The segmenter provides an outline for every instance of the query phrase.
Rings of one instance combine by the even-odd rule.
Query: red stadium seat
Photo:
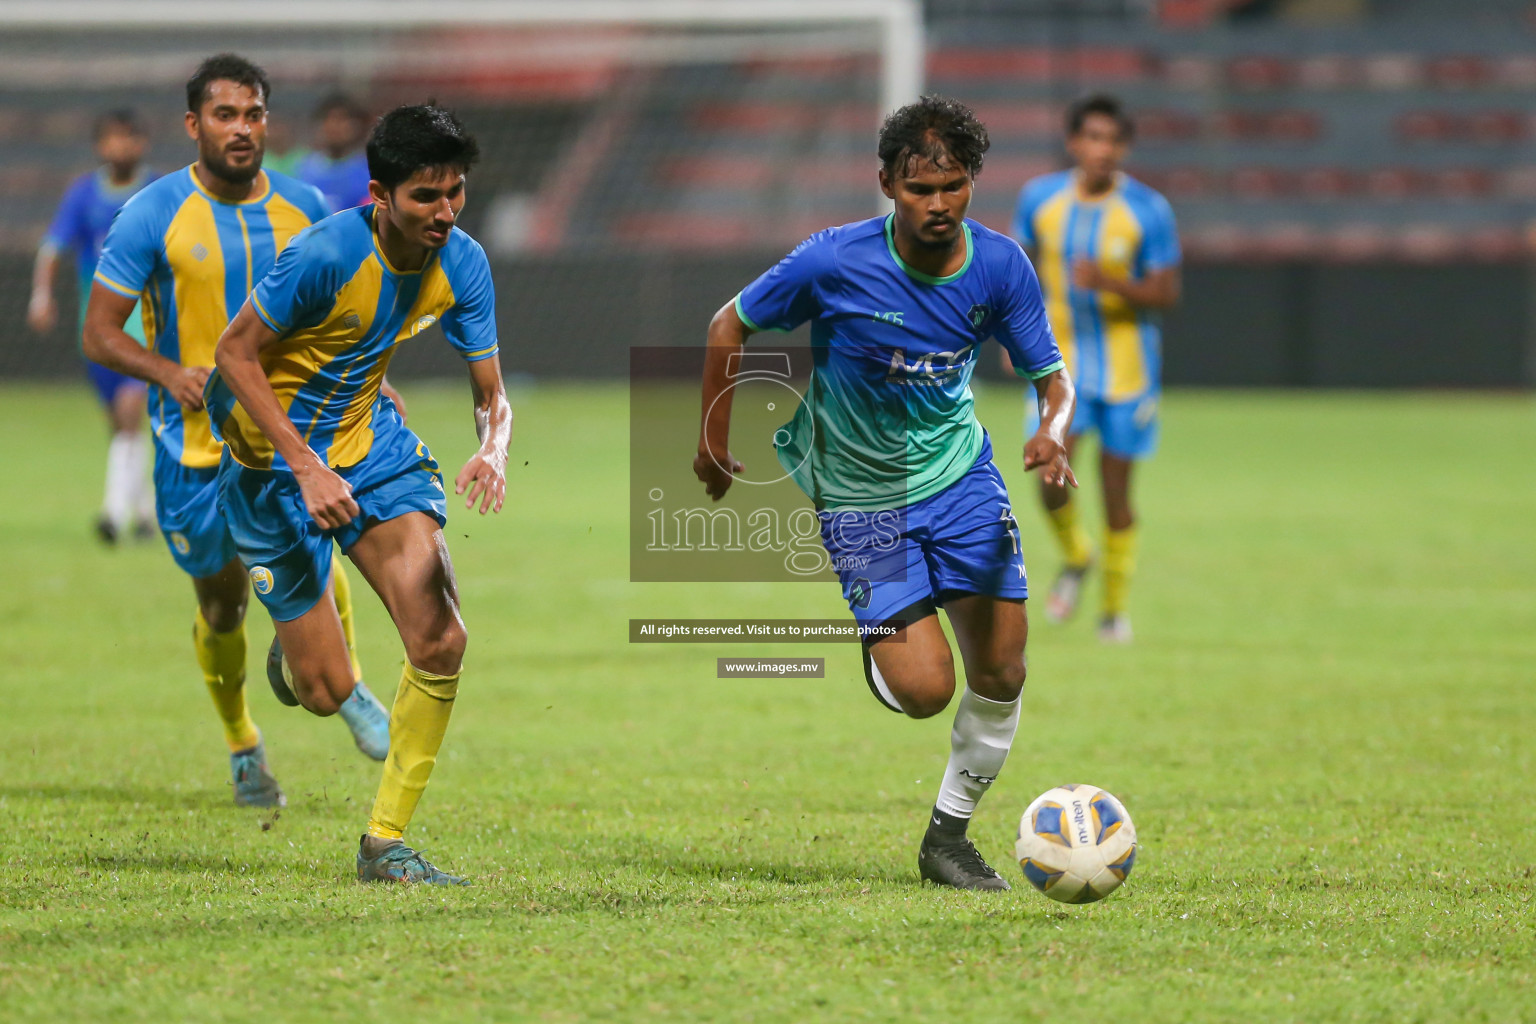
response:
[[[1386,90],[1402,90],[1416,87],[1423,81],[1424,69],[1422,62],[1417,56],[1406,54],[1378,55],[1366,59],[1364,63],[1364,82],[1370,88]]]
[[[1337,90],[1357,87],[1364,80],[1364,70],[1357,58],[1336,54],[1326,54],[1304,58],[1297,62],[1296,84],[1304,88],[1318,90]]]
[[[1493,189],[1493,178],[1488,172],[1480,168],[1463,167],[1432,171],[1424,176],[1428,186],[1433,193],[1442,198],[1459,200],[1478,199],[1489,195]]]
[[[1229,85],[1236,89],[1255,91],[1273,91],[1290,85],[1295,79],[1297,70],[1295,64],[1287,59],[1265,55],[1250,55],[1233,59],[1227,65],[1226,78]]]
[[[1475,142],[1492,145],[1499,145],[1520,142],[1527,138],[1528,128],[1526,120],[1521,112],[1509,110],[1485,110],[1473,114],[1468,121],[1468,136]]]
[[[1369,224],[1346,224],[1338,227],[1327,233],[1322,240],[1321,254],[1324,258],[1344,262],[1366,261],[1381,258],[1392,251],[1393,241],[1385,229]]]
[[[1299,177],[1297,191],[1306,199],[1336,199],[1345,197],[1353,193],[1359,187],[1356,178],[1349,170],[1336,167],[1315,167],[1302,171]]]
[[[1394,200],[1410,198],[1422,192],[1423,183],[1420,173],[1413,168],[1379,168],[1366,173],[1364,190],[1366,194],[1373,198]]]
[[[1234,197],[1247,200],[1267,200],[1281,197],[1293,191],[1294,181],[1289,173],[1280,169],[1260,167],[1246,167],[1235,169],[1228,177],[1228,189]]]
[[[1467,131],[1465,121],[1457,115],[1438,110],[1413,110],[1400,115],[1396,120],[1394,126],[1395,133],[1399,140],[1411,143],[1441,143],[1463,137]]]
[[[1426,66],[1426,75],[1431,84],[1441,88],[1458,89],[1475,87],[1486,83],[1492,76],[1492,69],[1487,61],[1478,56],[1443,56],[1429,59]]]

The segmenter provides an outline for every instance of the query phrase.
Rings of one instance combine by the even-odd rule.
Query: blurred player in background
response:
[[[1078,403],[1068,439],[1069,456],[1083,433],[1096,430],[1101,441],[1100,470],[1107,528],[1102,557],[1103,585],[1099,637],[1106,642],[1125,643],[1133,637],[1126,599],[1136,560],[1137,532],[1130,496],[1134,463],[1151,456],[1157,444],[1161,361],[1160,311],[1176,305],[1181,293],[1180,250],[1172,210],[1162,195],[1120,171],[1133,137],[1133,124],[1117,99],[1099,94],[1079,101],[1069,110],[1066,146],[1075,167],[1028,182],[1020,192],[1013,232],[1037,266],[1052,327],[1078,390]],[[1058,623],[1072,616],[1095,553],[1070,490],[1042,477],[1041,496],[1065,560],[1046,603],[1047,619]],[[1030,407],[1031,423],[1039,413]]]
[[[405,664],[391,715],[389,756],[356,861],[359,880],[457,885],[464,880],[439,870],[404,842],[404,833],[430,777],[458,691],[466,636],[445,538],[446,502],[439,465],[380,389],[394,347],[436,323],[469,366],[480,448],[456,477],[456,491],[482,513],[502,507],[512,419],[500,371],[492,278],[484,250],[454,225],[465,201],[465,180],[479,149],[451,112],[432,106],[407,106],[382,117],[367,144],[373,205],[336,214],[303,233],[257,286],[217,345],[217,369],[205,388],[210,416],[227,446],[219,472],[220,504],[258,594],[272,616],[282,660],[268,672],[279,699],[330,715],[355,693],[346,637],[333,598],[333,537],[385,602],[405,647]]]
[[[293,171],[295,176],[320,190],[333,213],[370,202],[369,191],[370,174],[363,145],[368,133],[369,115],[365,108],[349,95],[337,92],[324,97],[314,110],[316,148],[299,159]]]
[[[124,206],[107,235],[86,315],[85,342],[87,356],[150,384],[150,415],[156,442],[154,479],[159,523],[175,562],[192,578],[198,604],[193,633],[195,653],[223,726],[231,757],[235,803],[252,806],[282,806],[286,799],[269,769],[259,731],[249,713],[245,693],[247,580],[217,501],[217,468],[222,449],[204,411],[202,389],[213,365],[215,344],[231,316],[297,233],[328,214],[320,194],[310,186],[262,169],[269,85],[263,70],[236,55],[223,54],[205,60],[187,84],[186,131],[198,146],[197,162],[154,181]],[[360,682],[342,713],[360,749],[381,761],[388,749],[387,713]],[[124,332],[123,324],[142,294],[146,309],[147,349]],[[338,599],[350,642],[351,607],[343,576],[338,575]]]
[[[120,108],[101,115],[95,123],[94,146],[102,166],[77,178],[68,188],[37,254],[27,318],[29,326],[40,335],[51,331],[59,318],[54,292],[59,257],[65,252],[73,253],[79,285],[79,317],[76,329],[83,329],[84,315],[102,245],[117,210],[155,177],[142,163],[147,149],[147,137],[134,111]],[[141,381],[88,361],[86,370],[105,408],[112,436],[109,445],[103,506],[96,523],[97,534],[110,545],[130,529],[143,539],[153,535],[153,499],[149,484],[147,445],[144,428],[147,390]],[[123,328],[130,338],[143,345],[144,337],[139,308],[135,305]]]
[[[1075,483],[1066,458],[1065,432],[1073,411],[1073,390],[1044,312],[1039,286],[1027,259],[1012,240],[965,218],[989,138],[970,110],[947,98],[927,97],[890,115],[879,134],[880,183],[894,213],[816,233],[717,312],[710,326],[703,385],[704,416],[694,469],[712,499],[720,500],[744,466],[729,452],[730,361],[753,333],[812,324],[813,377],[793,421],[774,434],[779,461],[814,502],[822,521],[822,539],[865,640],[865,668],[871,691],[888,709],[923,719],[947,708],[956,688],[953,655],[936,613],[942,607],[950,619],[965,667],[965,687],[954,718],[950,758],[917,858],[923,879],[962,889],[1009,889],[966,836],[969,819],[1004,764],[1018,725],[1025,666],[1027,583],[1017,527],[988,436],[975,417],[970,382],[980,345],[994,336],[1012,356],[1017,373],[1032,380],[1043,407],[1043,424],[1024,446],[1023,462],[1057,487]]]

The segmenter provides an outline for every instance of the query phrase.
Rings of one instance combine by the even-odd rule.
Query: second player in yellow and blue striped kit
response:
[[[1133,465],[1152,454],[1157,444],[1162,354],[1161,312],[1178,301],[1180,248],[1171,207],[1157,191],[1121,172],[1134,127],[1113,96],[1093,96],[1076,103],[1069,113],[1066,145],[1075,167],[1030,181],[1021,192],[1014,222],[1014,236],[1032,255],[1040,277],[1049,321],[1079,392],[1068,445],[1090,431],[1100,435],[1100,465],[1107,525],[1102,563],[1104,585],[1100,637],[1108,642],[1126,642],[1132,637],[1125,601],[1135,561],[1136,535],[1130,493]],[[1041,494],[1066,562],[1046,601],[1047,618],[1061,622],[1075,611],[1082,580],[1096,557],[1069,490],[1046,485]]]

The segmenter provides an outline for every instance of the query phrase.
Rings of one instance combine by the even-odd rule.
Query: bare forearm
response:
[[[123,326],[137,301],[120,295],[96,283],[92,289],[86,314],[82,342],[84,353],[90,360],[120,373],[169,388],[173,377],[182,371],[181,364],[168,359],[148,349],[123,331]]]
[[[52,297],[58,261],[56,251],[49,245],[45,244],[38,252],[34,265],[32,280],[32,301],[37,302],[43,297]]]
[[[1167,309],[1178,305],[1181,290],[1178,278],[1174,275],[1160,273],[1139,279],[1113,279],[1103,282],[1103,288],[1121,297],[1134,306],[1157,309]]]
[[[1060,369],[1034,381],[1040,408],[1040,429],[1058,442],[1064,442],[1075,408],[1075,387],[1066,369]]]
[[[504,458],[509,448],[513,422],[513,415],[498,364],[494,358],[483,361],[486,365],[482,370],[480,363],[473,364],[471,373],[475,404],[474,413],[475,426],[482,452]]]
[[[293,471],[322,465],[317,455],[308,447],[281,405],[259,360],[263,339],[276,337],[256,315],[248,302],[219,339],[215,354],[215,362],[220,374],[240,404]]]
[[[701,425],[699,451],[722,456],[727,453],[732,400],[730,373],[730,358],[742,352],[749,333],[736,314],[733,307],[729,306],[722,309],[711,322],[707,342],[702,389]]]

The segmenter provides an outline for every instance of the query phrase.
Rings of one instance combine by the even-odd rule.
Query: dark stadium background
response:
[[[926,87],[973,103],[994,134],[973,215],[1003,229],[1020,183],[1058,165],[1062,105],[1090,88],[1119,92],[1140,118],[1132,171],[1166,193],[1177,211],[1188,261],[1186,299],[1166,332],[1166,374],[1169,385],[1524,388],[1536,383],[1531,252],[1536,240],[1536,13],[1524,0],[1258,0],[928,0]],[[834,30],[806,26],[798,38],[825,38],[809,55],[782,48],[738,60],[683,59],[632,65],[617,56],[642,30],[598,28],[583,35],[595,58],[528,64],[528,31],[442,29],[412,61],[389,60],[391,42],[346,29],[294,35],[271,30],[158,32],[20,27],[0,41],[0,315],[0,376],[69,378],[77,374],[72,317],[43,339],[23,327],[30,266],[38,239],[68,179],[91,166],[90,119],[107,106],[135,105],[153,125],[153,165],[168,170],[191,160],[180,122],[179,84],[200,54],[233,46],[268,64],[275,84],[273,128],[304,144],[311,104],[336,85],[354,91],[373,110],[431,95],[456,106],[486,145],[464,223],[494,254],[509,372],[540,378],[624,376],[629,346],[696,343],[714,309],[808,231],[873,212],[873,131],[879,117],[873,54],[838,54]],[[396,375],[458,374],[446,347],[416,343],[398,354]],[[507,41],[506,62],[433,61],[472,37],[481,52]]]

